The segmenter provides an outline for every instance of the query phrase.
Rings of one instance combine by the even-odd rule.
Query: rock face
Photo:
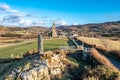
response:
[[[24,73],[24,71],[21,73],[19,78],[21,78],[23,80],[41,80],[45,79],[46,80],[50,80],[49,72],[48,71],[48,67],[45,65],[39,65],[39,66],[29,70],[30,71],[25,71]]]
[[[9,73],[8,74],[6,78],[6,80],[50,80],[54,77],[60,77],[64,69],[63,61],[62,60],[62,55],[60,54],[53,54],[51,53],[53,52],[48,52],[45,54],[51,54],[53,55],[48,56],[50,57],[46,56],[48,57],[43,59],[45,60],[43,60],[35,58],[27,62],[26,62],[24,66],[20,66],[15,68]]]

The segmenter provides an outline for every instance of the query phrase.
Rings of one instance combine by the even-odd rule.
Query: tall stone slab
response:
[[[43,54],[43,42],[42,35],[39,34],[38,37],[38,52],[39,54]]]

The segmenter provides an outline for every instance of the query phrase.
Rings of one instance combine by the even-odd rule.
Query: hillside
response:
[[[58,51],[50,51],[46,52],[42,55],[34,54],[35,53],[26,56],[22,58],[20,58],[12,59],[11,61],[7,62],[4,61],[4,64],[2,61],[0,64],[0,80],[119,80],[119,73],[115,71],[111,68],[110,67],[112,66],[107,66],[103,64],[104,65],[93,64],[93,62],[91,61],[85,62],[81,60],[81,54],[79,53],[66,53],[62,50]],[[104,59],[105,63],[106,61],[108,60]],[[101,58],[102,64],[103,62]],[[100,55],[96,56],[99,57],[99,56]],[[94,52],[93,53],[94,55]]]
[[[43,33],[48,30],[50,30],[48,28],[40,26],[36,26],[26,27],[19,27],[5,26],[0,26],[0,34],[4,34],[13,32],[17,31],[15,32],[20,31],[22,32],[23,31],[36,33],[40,32]]]
[[[83,27],[88,27],[90,29],[95,29],[93,28],[104,30],[111,30],[115,28],[116,29],[120,30],[120,21],[115,21],[117,22],[111,22],[97,23],[93,23],[81,25],[77,25],[63,26],[59,26],[58,29],[64,29],[62,30],[67,29],[79,29],[80,28],[81,29]]]
[[[114,22],[109,22],[99,23],[95,23],[80,25],[76,25],[64,26],[60,26],[56,28],[61,29],[64,31],[70,32],[74,31],[73,30],[79,34],[81,35],[81,29],[83,31],[85,36],[91,36],[91,32],[94,31],[94,33],[96,33],[95,37],[96,36],[111,37],[120,37],[120,21],[116,21]]]

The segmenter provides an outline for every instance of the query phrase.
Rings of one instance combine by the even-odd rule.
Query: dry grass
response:
[[[96,49],[92,48],[91,51],[92,56],[100,63],[107,66],[115,71],[119,71],[107,58],[99,53]]]
[[[55,55],[55,54],[59,55],[60,54],[61,55],[60,58],[66,66],[67,67],[71,68],[69,67],[75,68],[73,67],[78,67],[78,64],[73,62],[72,62],[66,58],[66,52],[63,50],[55,50],[53,51],[48,51],[43,54],[40,58],[42,60],[48,59],[49,63],[51,63],[51,56]]]
[[[0,48],[10,46],[18,45],[27,43],[32,42],[37,40],[35,39],[28,39],[16,38],[5,37],[4,39],[4,37],[0,37]]]
[[[66,54],[64,50],[53,50],[55,51],[51,51],[43,52],[45,53],[41,56],[45,58],[45,59],[49,58],[55,54],[59,54],[63,56],[60,58],[66,58]]]
[[[93,43],[97,46],[95,47],[100,47],[105,49],[113,51],[114,50],[120,50],[120,41],[114,41],[106,39],[102,39],[96,38],[93,39],[89,37],[84,37],[84,42],[90,45],[94,45],[91,43]],[[82,37],[77,38],[82,41],[83,41],[82,38]]]
[[[93,39],[95,41],[93,41],[96,46],[96,48],[105,52],[106,52],[106,53],[118,58],[119,60],[120,58],[120,41],[115,41],[104,39],[105,40],[94,38],[96,39]],[[87,45],[91,45],[92,46],[92,38],[86,37],[84,37],[84,41]],[[81,37],[77,38],[82,41],[82,38]]]
[[[45,53],[41,56],[44,57],[45,59],[49,58],[55,54],[55,53],[51,51],[46,51],[48,52],[43,52]]]

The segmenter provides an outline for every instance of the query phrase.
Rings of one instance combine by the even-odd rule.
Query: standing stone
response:
[[[39,33],[38,38],[38,52],[39,54],[43,54],[43,40],[41,35]]]
[[[55,28],[55,23],[53,21],[52,30],[52,37],[55,38],[57,37],[56,26]]]

